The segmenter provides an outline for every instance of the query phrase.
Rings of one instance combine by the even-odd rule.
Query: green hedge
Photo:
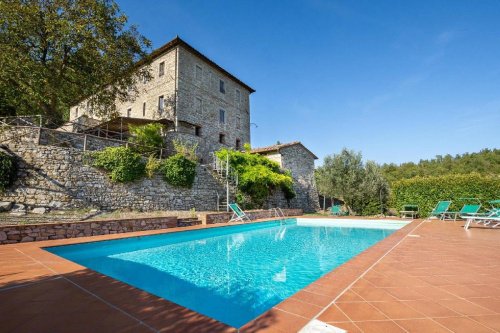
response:
[[[460,210],[464,203],[460,198],[477,198],[481,200],[483,207],[488,208],[487,201],[491,200],[500,199],[500,176],[486,176],[474,173],[463,175],[449,175],[433,177],[418,177],[392,182],[391,204],[399,211],[406,204],[415,204],[419,206],[421,216],[427,217],[439,200],[453,200],[451,210]]]
[[[166,182],[174,186],[190,188],[193,185],[196,173],[196,162],[193,161],[187,158],[179,153],[166,159],[161,168],[163,173],[164,178]]]
[[[14,157],[7,154],[3,152],[0,152],[0,191],[3,191],[13,183],[16,177],[17,173],[17,167],[16,162]]]
[[[108,147],[101,151],[91,153],[91,157],[93,158],[92,165],[95,167],[101,168],[108,172],[111,180],[117,182],[130,182],[142,178],[145,174],[145,163],[140,155],[127,147]]]

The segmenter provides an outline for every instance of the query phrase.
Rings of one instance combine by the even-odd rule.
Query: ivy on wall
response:
[[[216,152],[217,157],[222,160],[225,160],[229,154],[229,163],[238,173],[238,190],[239,192],[236,197],[237,202],[246,208],[257,208],[262,206],[264,202],[271,194],[274,190],[279,189],[283,191],[285,198],[289,200],[295,198],[295,192],[293,188],[293,180],[289,171],[281,169],[278,163],[274,162],[263,156],[246,152],[235,151],[226,149],[222,149]]]

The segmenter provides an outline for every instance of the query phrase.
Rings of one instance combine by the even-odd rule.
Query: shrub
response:
[[[188,143],[181,140],[174,139],[172,143],[177,154],[179,154],[190,160],[195,162],[198,160],[196,152],[197,152],[198,145],[197,143],[191,144]]]
[[[142,153],[158,152],[162,148],[164,144],[161,132],[163,127],[160,123],[150,123],[145,125],[139,126],[130,126],[129,128],[132,135],[129,139],[129,142],[133,144],[132,146],[133,150]]]
[[[161,164],[160,160],[155,157],[154,155],[150,155],[146,163],[145,168],[146,176],[149,178],[153,178],[156,172],[160,169],[161,165]]]
[[[111,180],[117,182],[130,182],[139,179],[145,175],[145,164],[141,156],[130,148],[126,147],[108,147],[101,151],[91,153],[93,160],[92,165],[96,167],[101,168],[108,172]]]
[[[196,162],[193,161],[178,153],[165,160],[162,166],[163,175],[166,182],[174,186],[190,188],[193,185],[196,173]]]
[[[430,212],[440,200],[453,200],[452,210],[459,210],[464,203],[459,198],[479,198],[483,204],[490,200],[494,200],[500,198],[500,176],[487,176],[476,173],[462,175],[447,175],[435,177],[417,177],[393,182],[392,187],[391,204],[399,210],[406,204],[415,204],[419,206],[421,216],[428,216]]]
[[[0,152],[0,191],[3,191],[13,183],[16,178],[17,174],[17,167],[16,162],[14,157],[7,154],[3,152]]]
[[[261,207],[264,202],[271,193],[276,189],[281,189],[288,201],[295,197],[295,193],[293,189],[293,179],[288,171],[281,170],[279,164],[263,156],[246,152],[234,151],[226,149],[222,149],[215,153],[221,160],[225,160],[229,153],[229,163],[238,173],[239,178],[238,190],[243,192],[236,196],[237,202],[245,208],[252,208]]]

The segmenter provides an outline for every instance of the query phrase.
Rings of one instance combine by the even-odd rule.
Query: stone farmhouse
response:
[[[241,150],[244,143],[250,143],[250,95],[256,91],[178,37],[151,53],[152,62],[149,66],[152,78],[139,83],[139,93],[130,101],[117,103],[116,108],[126,124],[134,119],[164,120],[169,126],[169,140],[177,137],[193,143],[198,143],[199,154],[204,161],[209,160],[209,154],[223,146]],[[77,122],[79,117],[85,116],[93,118],[91,103],[86,99],[70,108],[70,121]]]
[[[139,93],[129,101],[117,103],[118,117],[113,119],[101,119],[94,115],[89,99],[83,100],[70,108],[70,122],[57,129],[23,126],[0,133],[0,139],[10,153],[16,155],[21,163],[18,173],[21,177],[11,189],[0,195],[0,200],[20,203],[35,207],[42,206],[64,208],[93,206],[105,209],[129,208],[143,210],[215,210],[221,208],[220,201],[226,192],[225,185],[211,167],[213,152],[223,147],[239,150],[251,140],[250,125],[251,118],[250,96],[255,90],[179,38],[178,36],[152,53],[151,71],[152,77],[139,83]],[[160,122],[165,126],[164,136],[166,156],[173,151],[173,141],[178,140],[197,145],[200,162],[195,183],[191,189],[181,189],[170,186],[159,177],[126,184],[112,184],[102,172],[86,165],[81,151],[102,149],[108,146],[124,145],[127,138],[129,125],[145,124],[151,122]],[[319,209],[318,197],[314,177],[314,160],[318,158],[300,142],[288,143],[253,149],[253,153],[265,155],[290,171],[294,180],[295,199],[287,201],[279,190],[266,202],[265,207],[297,208],[309,212]],[[231,188],[232,201],[236,190]]]
[[[169,121],[171,131],[167,134],[168,140],[179,138],[185,141],[198,144],[198,152],[203,163],[211,160],[210,154],[223,146],[241,150],[244,143],[250,143],[250,96],[255,90],[205,56],[180,38],[176,37],[172,40],[152,53],[152,79],[143,82],[138,95],[131,101],[117,104],[117,109],[122,117],[136,119],[164,119]],[[297,202],[305,202],[304,206],[317,208],[318,197],[314,179],[314,160],[318,158],[299,142],[254,149],[253,152],[265,155],[279,163],[282,167],[290,170],[296,182]],[[75,121],[82,116],[93,117],[90,103],[86,99],[70,108],[70,120]],[[168,106],[167,101],[172,102]]]

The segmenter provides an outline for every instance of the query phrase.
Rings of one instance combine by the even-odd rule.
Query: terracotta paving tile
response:
[[[332,326],[345,330],[349,333],[363,333],[356,324],[355,324],[351,322],[339,322],[337,323],[331,323]]]
[[[358,302],[351,303],[338,303],[337,306],[353,321],[378,320],[386,320],[387,318],[382,312],[368,303]]]
[[[309,322],[309,320],[304,318],[293,315],[277,309],[271,309],[256,319],[246,324],[241,328],[240,328],[239,332],[244,333],[257,332],[261,333],[268,332],[295,332],[299,330]]]
[[[405,320],[396,320],[395,322],[400,326],[404,328],[407,332],[412,333],[448,333],[452,332],[431,319],[409,319]]]
[[[452,317],[450,318],[435,318],[434,320],[438,322],[450,330],[454,332],[464,332],[485,333],[491,333],[495,331],[477,322],[466,317]]]
[[[479,297],[477,298],[468,298],[467,300],[490,310],[498,314],[500,314],[500,299],[495,298],[491,297]]]
[[[413,288],[407,287],[399,287],[395,288],[382,288],[397,299],[400,300],[414,300],[427,299],[423,295],[413,290]]]
[[[323,308],[319,306],[317,306],[297,300],[298,299],[289,298],[275,306],[275,308],[301,316],[307,318],[311,318],[318,314]]]
[[[500,315],[496,314],[498,315],[493,315],[475,316],[471,316],[470,318],[498,332],[500,332]]]
[[[366,301],[392,301],[397,300],[391,294],[382,289],[373,287],[371,288],[352,288],[352,289],[356,294],[360,296]]]
[[[395,319],[423,318],[425,315],[411,307],[399,301],[392,301],[390,302],[371,302],[370,304],[372,305],[385,314],[388,318]]]
[[[354,290],[356,289],[351,289],[349,290],[348,290],[344,293],[337,299],[336,303],[347,302],[353,302],[360,301],[364,301],[363,297],[362,299]]]
[[[442,289],[447,287],[436,287],[430,286],[428,287],[417,287],[413,288],[414,291],[429,299],[436,300],[452,300],[457,298],[457,295],[451,293],[447,291]]]
[[[475,304],[466,300],[460,299],[454,300],[438,300],[437,302],[442,305],[449,308],[454,311],[455,311],[463,315],[480,315],[495,314],[492,311],[481,306]]]
[[[386,320],[388,321],[364,321],[354,323],[365,333],[378,333],[382,332],[387,333],[406,333],[406,330],[405,330],[392,321]]]
[[[332,298],[328,296],[316,294],[302,290],[293,295],[294,296],[290,297],[304,302],[323,307],[329,304],[332,300]]]
[[[321,314],[318,318],[320,320],[328,323],[333,322],[339,322],[350,321],[350,317],[349,319],[340,308],[336,305],[330,305],[332,306],[328,307],[326,311]]]
[[[414,301],[401,301],[405,304],[418,311],[424,315],[430,317],[441,317],[460,316],[460,314],[442,305],[430,300],[416,300]]]

